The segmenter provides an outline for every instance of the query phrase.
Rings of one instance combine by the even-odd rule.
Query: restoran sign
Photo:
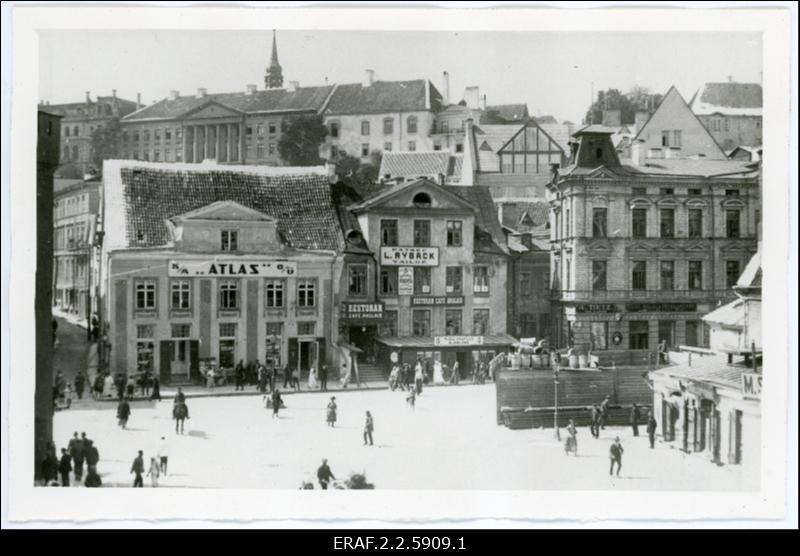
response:
[[[350,320],[381,320],[384,316],[384,307],[383,303],[355,303],[347,302],[343,304],[343,318]]]
[[[484,341],[484,336],[434,336],[434,345],[443,347],[452,346],[464,346],[483,345]]]
[[[380,247],[380,264],[384,266],[395,266],[406,267],[421,266],[434,267],[439,265],[439,252],[438,247],[404,247],[390,246],[390,247]]]
[[[168,275],[172,277],[189,277],[198,276],[221,277],[254,277],[277,278],[297,275],[297,262],[274,260],[257,260],[215,259],[213,260],[169,260]]]

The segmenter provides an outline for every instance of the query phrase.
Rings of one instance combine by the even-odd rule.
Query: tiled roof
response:
[[[382,178],[388,175],[394,177],[398,176],[403,177],[449,175],[450,161],[451,155],[446,151],[421,151],[397,152],[391,151],[383,153],[379,175]]]
[[[510,123],[522,123],[529,119],[528,109],[526,104],[508,104],[487,106],[485,112],[490,114],[494,113],[498,117],[503,120]]]
[[[695,114],[704,115],[719,113],[730,115],[761,115],[763,103],[761,85],[756,83],[721,82],[723,83],[706,83],[699,94],[693,99],[691,107]]]
[[[754,175],[748,161],[699,159],[646,159],[645,164],[636,166],[625,166],[626,169],[635,173],[659,175],[697,176],[707,177],[744,174]]]
[[[489,173],[477,173],[475,177],[475,185],[485,186],[489,187],[495,201],[508,200],[530,200],[543,199],[546,195],[546,186],[551,180],[551,173],[527,174]]]
[[[554,140],[565,153],[570,153],[569,145],[571,134],[571,126],[565,124],[551,123],[537,123],[537,125]]]
[[[336,115],[405,112],[431,110],[435,112],[441,109],[442,97],[435,87],[426,80],[414,80],[410,81],[376,81],[366,87],[359,83],[338,85],[332,95],[325,109],[325,115]],[[426,107],[426,87],[430,87],[430,108]]]
[[[307,87],[297,88],[294,92],[283,89],[276,89],[257,91],[251,94],[243,92],[231,93],[208,94],[203,97],[198,97],[193,95],[181,96],[175,99],[166,98],[126,116],[122,121],[126,122],[153,119],[172,119],[181,117],[207,104],[215,102],[234,110],[246,113],[274,112],[319,111],[333,89],[333,85],[320,87]]]
[[[256,166],[205,166],[194,164],[141,162],[113,160],[105,162],[103,175],[107,222],[118,223],[107,228],[106,245],[108,249],[155,247],[167,245],[170,238],[165,220],[222,200],[229,200],[259,211],[278,220],[278,230],[288,247],[300,249],[325,250],[342,250],[344,241],[332,199],[326,169],[322,167],[296,168],[280,168]]]
[[[520,203],[503,203],[502,208],[503,219],[502,224],[521,232],[526,231],[530,231],[548,223],[549,219],[550,205],[548,201],[542,200],[528,203],[524,202]]]

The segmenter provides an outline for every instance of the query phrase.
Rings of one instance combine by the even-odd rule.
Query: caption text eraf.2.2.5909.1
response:
[[[464,537],[455,538],[435,536],[400,536],[382,537],[366,536],[362,537],[352,536],[334,536],[334,549],[339,550],[465,550]]]

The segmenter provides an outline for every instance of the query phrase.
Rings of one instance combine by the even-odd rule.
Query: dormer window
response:
[[[432,203],[431,198],[427,193],[420,192],[414,196],[413,201],[415,207],[420,208],[430,208]]]
[[[221,251],[236,251],[238,248],[238,231],[234,230],[221,230]]]

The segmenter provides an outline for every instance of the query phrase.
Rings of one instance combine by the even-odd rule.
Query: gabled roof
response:
[[[421,178],[411,182],[405,182],[396,184],[376,192],[357,204],[350,206],[349,209],[354,212],[362,212],[368,209],[373,208],[402,193],[407,189],[423,185],[439,191],[443,193],[445,197],[450,197],[452,201],[466,209],[474,209],[464,199],[453,191],[453,187],[445,187],[427,178]],[[462,189],[459,185],[455,189]]]
[[[545,199],[528,202],[503,202],[502,207],[503,220],[501,224],[515,229],[520,232],[526,232],[535,230],[549,222],[550,204]]]
[[[323,113],[330,116],[354,114],[388,113],[420,111],[430,110],[436,112],[442,108],[442,96],[429,81],[421,79],[408,81],[376,81],[366,87],[361,83],[337,85]]]
[[[520,131],[520,125],[486,125],[482,124],[473,126],[474,139],[477,147],[478,170],[482,172],[496,172],[500,170],[500,165],[499,158],[497,154],[500,149]]]
[[[741,299],[737,299],[714,310],[702,317],[702,320],[710,323],[719,324],[727,327],[740,328],[744,326],[745,319],[744,308],[744,303]]]
[[[233,220],[240,221],[260,221],[275,222],[275,218],[231,200],[220,200],[182,214],[174,216],[169,219],[175,222],[181,222],[187,220],[212,220],[229,221]]]
[[[762,85],[755,83],[724,82],[720,83],[706,83],[698,94],[692,100],[691,107],[694,113],[700,115],[709,115],[717,113],[728,115],[749,115],[758,116],[762,115],[763,99]]]
[[[509,123],[523,123],[530,119],[528,111],[527,105],[522,103],[514,104],[492,105],[486,107],[485,112],[495,116]]]
[[[325,167],[292,168],[282,167],[211,165],[112,160],[106,160],[103,173],[106,222],[116,223],[107,227],[105,246],[108,250],[166,246],[169,241],[168,219],[205,207],[219,201],[232,201],[276,219],[278,232],[287,246],[297,249],[340,251],[345,244],[332,199]]]
[[[539,123],[537,120],[537,125],[566,153],[570,153],[569,144],[571,135],[570,130],[570,126],[564,123],[560,124],[556,123]]]
[[[167,98],[145,107],[123,118],[123,122],[156,119],[172,119],[184,117],[197,110],[211,103],[215,103],[239,112],[250,113],[319,112],[333,89],[333,85],[321,87],[304,87],[291,91],[284,89],[274,89],[258,91],[249,94],[244,92],[211,94],[200,97],[192,95],[179,97],[175,99]]]
[[[762,275],[761,266],[761,251],[759,250],[751,258],[737,281],[735,288],[743,289],[756,288],[760,288]]]
[[[379,175],[382,178],[388,175],[395,177],[415,177],[444,175],[446,177],[460,178],[461,162],[462,157],[453,155],[446,151],[390,151],[383,154]]]

